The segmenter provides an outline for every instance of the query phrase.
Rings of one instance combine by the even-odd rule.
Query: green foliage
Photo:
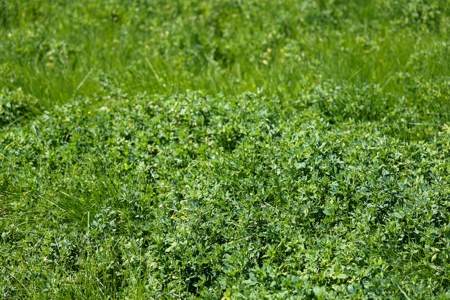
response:
[[[8,125],[10,123],[19,121],[24,118],[37,113],[37,99],[29,95],[24,94],[20,88],[14,91],[9,91],[4,89],[0,91],[0,126]]]
[[[405,92],[402,84],[392,80],[399,72],[416,76],[415,63],[407,64],[411,56],[432,52],[435,44],[447,41],[450,13],[448,0],[418,1],[235,1],[124,1],[120,0],[100,1],[4,1],[1,8],[0,79],[1,84],[14,90],[20,87],[27,93],[38,98],[49,108],[56,104],[63,104],[76,95],[90,96],[99,89],[98,76],[105,73],[113,77],[125,92],[135,94],[145,90],[167,95],[188,89],[205,91],[211,94],[255,92],[260,88],[273,94],[294,97],[303,91],[297,83],[304,80],[314,84],[321,84],[331,79],[337,80],[339,85],[355,83],[386,85],[384,89],[399,94]],[[449,68],[448,45],[443,56],[428,57],[424,73],[430,76],[447,76]]]
[[[404,27],[411,25],[438,31],[441,23],[441,15],[448,13],[448,2],[437,0],[423,0],[407,1],[398,0],[394,1],[386,1],[386,8],[395,19],[390,23]]]
[[[0,295],[1,299],[87,299],[446,299],[450,297],[450,184],[450,97],[449,1],[391,1],[276,1],[194,0],[178,1],[110,0],[86,1],[0,1]]]
[[[142,94],[132,98],[120,93],[116,99],[97,105],[88,99],[79,99],[38,118],[27,126],[3,133],[2,215],[10,221],[2,224],[3,297],[18,297],[27,293],[39,295],[84,296],[123,298],[197,297],[208,298],[260,297],[271,295],[276,298],[321,297],[329,298],[358,297],[402,297],[399,287],[412,298],[444,295],[449,264],[448,199],[450,195],[448,159],[449,131],[441,131],[436,142],[406,143],[383,134],[383,122],[355,124],[342,117],[335,126],[327,122],[320,107],[286,111],[277,98],[254,94],[211,97],[196,92],[165,97]],[[355,95],[374,90],[370,88],[356,90]]]

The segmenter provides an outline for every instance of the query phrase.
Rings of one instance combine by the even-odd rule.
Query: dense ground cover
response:
[[[136,299],[193,298],[224,299],[351,298],[446,299],[450,297],[450,98],[450,1],[426,0],[404,1],[230,1],[150,1],[136,0],[30,1],[0,1],[0,298],[85,298]]]

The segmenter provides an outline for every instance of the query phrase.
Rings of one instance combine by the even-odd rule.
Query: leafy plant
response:
[[[38,112],[37,107],[37,99],[29,95],[24,94],[24,93],[20,88],[14,91],[2,89],[0,93],[0,126],[8,125],[9,124],[31,116]]]
[[[449,92],[448,1],[226,1],[144,1],[101,0],[95,1],[0,1],[0,81],[3,87],[0,98],[0,299],[44,298],[141,299],[446,299],[450,297],[449,282],[450,143]]]

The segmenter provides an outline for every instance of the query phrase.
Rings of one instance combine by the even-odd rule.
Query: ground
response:
[[[180,1],[108,0],[86,1],[7,1],[0,1],[0,298],[182,299],[425,299],[450,297],[450,184],[450,31],[449,0],[381,1],[266,1],[196,0]]]

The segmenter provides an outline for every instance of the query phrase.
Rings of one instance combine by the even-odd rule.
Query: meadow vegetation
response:
[[[450,0],[353,0],[282,1],[264,0],[104,0],[88,1],[0,0],[0,298],[5,299],[173,299],[449,299],[450,289]]]

